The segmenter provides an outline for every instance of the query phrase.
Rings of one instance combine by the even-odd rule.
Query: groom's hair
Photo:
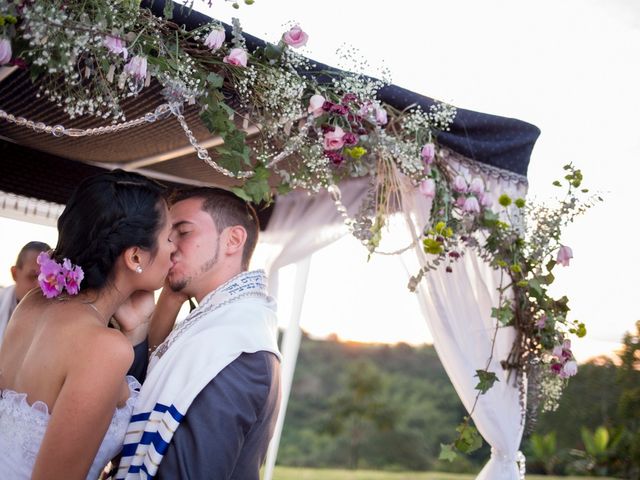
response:
[[[203,200],[202,210],[210,214],[219,233],[225,228],[232,226],[241,226],[247,231],[247,237],[243,249],[241,262],[243,270],[247,270],[248,266],[257,243],[259,231],[259,221],[256,213],[251,204],[245,201],[230,191],[215,187],[194,187],[176,190],[171,196],[169,201],[171,205],[190,198],[199,198]]]

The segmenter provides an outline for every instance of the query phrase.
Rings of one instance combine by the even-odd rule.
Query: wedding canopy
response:
[[[120,168],[137,171],[175,185],[181,184],[231,186],[239,182],[216,172],[201,160],[174,116],[160,115],[153,121],[144,120],[163,104],[162,86],[155,81],[122,104],[128,120],[137,124],[107,133],[89,130],[111,125],[106,121],[88,116],[70,119],[61,108],[39,95],[38,79],[33,84],[29,70],[3,66],[0,70],[0,108],[6,115],[0,119],[0,209],[22,208],[29,215],[53,222],[71,191],[80,180],[103,169]],[[525,386],[507,380],[507,372],[499,363],[509,355],[515,336],[512,326],[496,328],[496,319],[490,316],[492,306],[499,305],[499,272],[490,267],[470,248],[450,273],[442,266],[428,273],[415,289],[426,321],[443,364],[467,410],[474,410],[473,419],[482,435],[492,446],[492,458],[477,478],[495,480],[520,478],[524,467],[519,449],[524,423]],[[348,233],[343,217],[355,214],[367,191],[367,180],[358,178],[339,184],[340,192],[322,192],[313,196],[299,189],[276,199],[273,210],[262,210],[263,242],[269,246],[268,272],[273,293],[277,295],[278,269],[291,264],[298,266],[291,319],[283,341],[283,404],[276,433],[268,458],[266,478],[271,478],[300,340],[299,324],[311,255]],[[482,178],[489,191],[509,194],[513,199],[526,196],[526,174],[530,155],[540,130],[519,120],[459,109],[449,129],[437,136],[442,156],[465,179]],[[427,263],[420,239],[423,227],[429,222],[431,200],[415,192],[398,210],[406,220],[407,249],[397,256],[410,271]],[[401,111],[420,104],[427,111],[435,100],[391,84],[380,89],[377,98]],[[198,143],[210,150],[224,141],[210,132],[199,117],[199,107],[186,105],[183,116]],[[497,374],[499,382],[474,404],[476,371],[486,367]],[[191,29],[209,22],[208,17],[175,4],[173,22]],[[259,127],[238,116],[233,121],[246,132],[249,141],[259,134]],[[60,125],[79,136],[43,133],[44,127]],[[264,41],[246,34],[248,50],[264,45]],[[163,2],[154,1],[151,8],[158,16],[164,10]],[[234,91],[225,91],[227,103],[234,104]],[[331,67],[318,65],[318,73]],[[51,205],[48,211],[38,201]]]

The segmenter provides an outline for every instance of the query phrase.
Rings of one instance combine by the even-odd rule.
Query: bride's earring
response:
[[[139,274],[141,274],[143,271],[142,267],[139,265],[137,265],[135,269],[135,272]]]

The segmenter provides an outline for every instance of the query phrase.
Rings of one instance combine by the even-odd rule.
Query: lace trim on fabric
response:
[[[444,159],[450,158],[463,165],[473,171],[511,182],[528,186],[528,181],[527,177],[507,170],[480,162],[463,156],[458,153],[446,148],[442,147],[440,151],[441,154]]]

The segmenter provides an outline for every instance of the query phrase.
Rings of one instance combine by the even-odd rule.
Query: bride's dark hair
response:
[[[58,242],[53,253],[53,258],[60,262],[64,257],[83,268],[84,273],[83,288],[102,288],[110,278],[117,258],[125,249],[134,246],[150,251],[155,255],[157,248],[157,235],[165,220],[165,188],[160,184],[136,173],[116,170],[90,177],[80,183],[71,196],[58,220]]]

